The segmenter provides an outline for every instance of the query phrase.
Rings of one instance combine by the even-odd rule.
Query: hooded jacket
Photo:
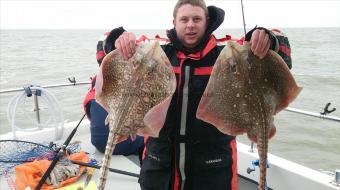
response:
[[[236,159],[235,138],[221,133],[212,125],[196,118],[196,112],[199,102],[207,84],[213,66],[223,46],[217,46],[216,39],[212,34],[222,23],[224,19],[224,11],[214,6],[208,7],[209,17],[208,25],[205,33],[198,45],[192,49],[187,49],[177,37],[176,30],[172,29],[166,32],[171,43],[163,45],[163,49],[168,57],[172,65],[176,75],[177,83],[177,89],[173,97],[169,107],[166,120],[158,138],[150,138],[147,140],[145,153],[139,181],[141,185],[142,189],[177,189],[193,189],[197,190],[210,188],[218,190],[232,189],[232,180],[236,181],[236,177]],[[211,180],[211,184],[206,182]]]
[[[167,35],[170,42],[162,46],[163,49],[170,61],[176,74],[177,88],[174,94],[167,113],[165,124],[161,130],[158,138],[149,137],[146,141],[146,147],[144,151],[143,160],[139,181],[142,190],[168,190],[172,189],[177,190],[204,190],[208,189],[221,190],[233,190],[237,189],[237,157],[235,137],[223,134],[210,124],[196,118],[196,112],[199,103],[209,79],[212,69],[219,54],[224,46],[217,45],[217,41],[212,34],[223,22],[225,14],[223,10],[214,6],[208,6],[209,19],[205,34],[197,46],[191,49],[187,49],[178,38],[175,29],[168,30]],[[104,44],[103,48],[107,53],[113,49],[112,45],[119,35],[126,31],[121,27],[116,29],[112,30]],[[279,46],[278,40],[272,32],[266,30],[270,36],[271,42],[271,49],[277,50]],[[250,40],[253,29],[246,35],[246,40]],[[242,43],[242,39],[238,42]]]

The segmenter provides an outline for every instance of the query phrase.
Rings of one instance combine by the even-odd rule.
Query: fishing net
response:
[[[30,162],[36,160],[45,159],[49,159],[53,158],[55,154],[53,149],[50,147],[40,144],[31,142],[15,140],[0,140],[0,175],[1,175],[5,172],[9,172],[15,166],[25,162]]]
[[[59,146],[51,143],[41,144],[32,142],[16,140],[0,140],[0,175],[3,175],[5,173],[11,172],[14,166],[21,164],[25,162],[31,162],[35,160],[40,160],[45,159],[52,160],[56,154],[54,149]],[[69,154],[75,153],[80,151],[80,142],[73,142],[75,143],[70,143],[66,150]]]

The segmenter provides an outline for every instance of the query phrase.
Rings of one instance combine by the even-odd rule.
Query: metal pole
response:
[[[284,110],[286,111],[300,114],[309,116],[314,117],[321,119],[323,119],[333,121],[340,122],[340,118],[335,116],[331,116],[325,115],[318,113],[307,111],[299,109],[288,107]]]
[[[70,86],[83,85],[87,85],[92,83],[90,82],[79,82],[75,83],[69,83],[57,84],[42,86],[39,87],[46,88],[52,88],[59,87]],[[12,89],[1,90],[0,93],[0,94],[4,93],[17,92],[21,91],[24,89],[22,88],[14,88]]]
[[[314,117],[321,119],[329,120],[331,121],[340,122],[340,118],[335,116],[328,116],[323,114],[307,111],[299,109],[288,107],[284,110],[290,112],[304,115]],[[249,152],[254,152],[254,144],[252,141],[251,143]]]
[[[34,94],[34,101],[36,114],[37,118],[37,122],[40,124],[40,114],[39,109],[40,111],[38,100],[38,95]]]

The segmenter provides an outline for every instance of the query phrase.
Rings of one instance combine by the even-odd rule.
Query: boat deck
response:
[[[139,190],[138,178],[121,174],[110,172],[108,174],[108,179],[106,185],[107,189],[131,190]],[[138,163],[138,158],[135,156],[127,156],[129,157],[118,155],[114,155],[111,160],[110,167],[116,169],[138,174],[140,170]],[[100,162],[104,154],[98,151],[91,145],[90,140],[89,133],[85,132],[84,129],[79,130],[71,141],[80,141],[82,149],[83,150],[89,153],[90,157],[95,159]],[[0,184],[1,190],[7,190],[11,189],[8,183],[6,178],[4,176],[0,176]],[[91,180],[97,183],[100,175],[100,170],[96,169]],[[76,182],[80,184],[85,181],[86,175],[84,175]],[[11,175],[11,179],[15,179],[15,175]],[[35,139],[24,139],[29,140],[36,142]],[[1,140],[5,140],[2,137]],[[60,143],[64,143],[61,140]],[[86,127],[85,125],[81,127]]]
[[[333,190],[340,190],[340,186],[332,184],[333,177],[311,169],[270,154],[268,156],[270,167],[268,170],[268,181],[269,189],[273,189],[277,190],[284,189],[284,190],[288,189]],[[249,152],[249,146],[239,143],[237,144],[238,154],[238,181],[239,189],[246,190],[250,190],[257,189],[258,170],[249,174],[246,172],[252,161],[257,158],[257,152]],[[138,178],[126,175],[110,172],[109,171],[106,185],[106,189],[133,190],[140,190]],[[88,121],[84,121],[71,141],[80,141],[82,150],[88,152],[91,158],[95,158],[100,163],[104,154],[96,150],[90,143],[90,134]],[[113,156],[110,163],[110,168],[121,170],[128,172],[139,174],[140,168],[137,156]],[[54,132],[52,128],[50,131],[46,130],[27,133],[17,133],[18,139],[34,142],[46,142],[54,140]],[[61,145],[65,139],[66,139],[78,122],[71,122],[66,125],[63,132],[63,139],[58,141]],[[0,190],[7,190],[11,189],[7,178],[0,176]],[[96,169],[92,178],[93,182],[97,183],[100,175],[100,170]],[[5,135],[0,135],[0,140],[11,139],[12,137],[10,133]],[[85,181],[86,175],[83,175],[77,183],[81,183]],[[11,179],[15,179],[15,176],[11,175]]]

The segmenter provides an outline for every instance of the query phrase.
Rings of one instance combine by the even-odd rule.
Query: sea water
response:
[[[69,83],[67,78],[74,76],[77,82],[83,81],[90,82],[90,77],[94,76],[98,69],[98,65],[95,58],[97,41],[106,30],[0,30],[0,89],[19,88],[31,85],[38,85],[42,86],[52,84]],[[291,28],[282,30],[289,38],[292,50],[293,67],[292,72],[297,82],[303,89],[300,96],[289,106],[318,113],[323,111],[323,109],[328,102],[337,109],[332,115],[340,117],[340,28]],[[340,123],[310,117],[283,111],[275,117],[275,124],[277,128],[277,133],[274,138],[270,140],[269,151],[274,154],[312,168],[319,170],[333,171],[340,168]],[[84,85],[48,89],[57,98],[62,110],[65,120],[72,121],[79,120],[84,112],[82,102],[90,86]],[[34,111],[33,98],[27,98],[25,106],[18,107],[16,118],[16,122],[19,127],[28,128],[36,123],[36,115]],[[0,94],[0,134],[8,132],[12,129],[7,121],[7,106],[10,100],[20,92]],[[234,38],[241,38],[243,29],[226,29],[217,31],[216,36],[221,37],[230,33]],[[157,34],[165,37],[165,32],[160,30],[135,30],[136,35],[146,34],[151,37]],[[40,101],[41,122],[45,122],[48,118],[48,105]],[[250,143],[244,135],[238,139],[245,143]]]

